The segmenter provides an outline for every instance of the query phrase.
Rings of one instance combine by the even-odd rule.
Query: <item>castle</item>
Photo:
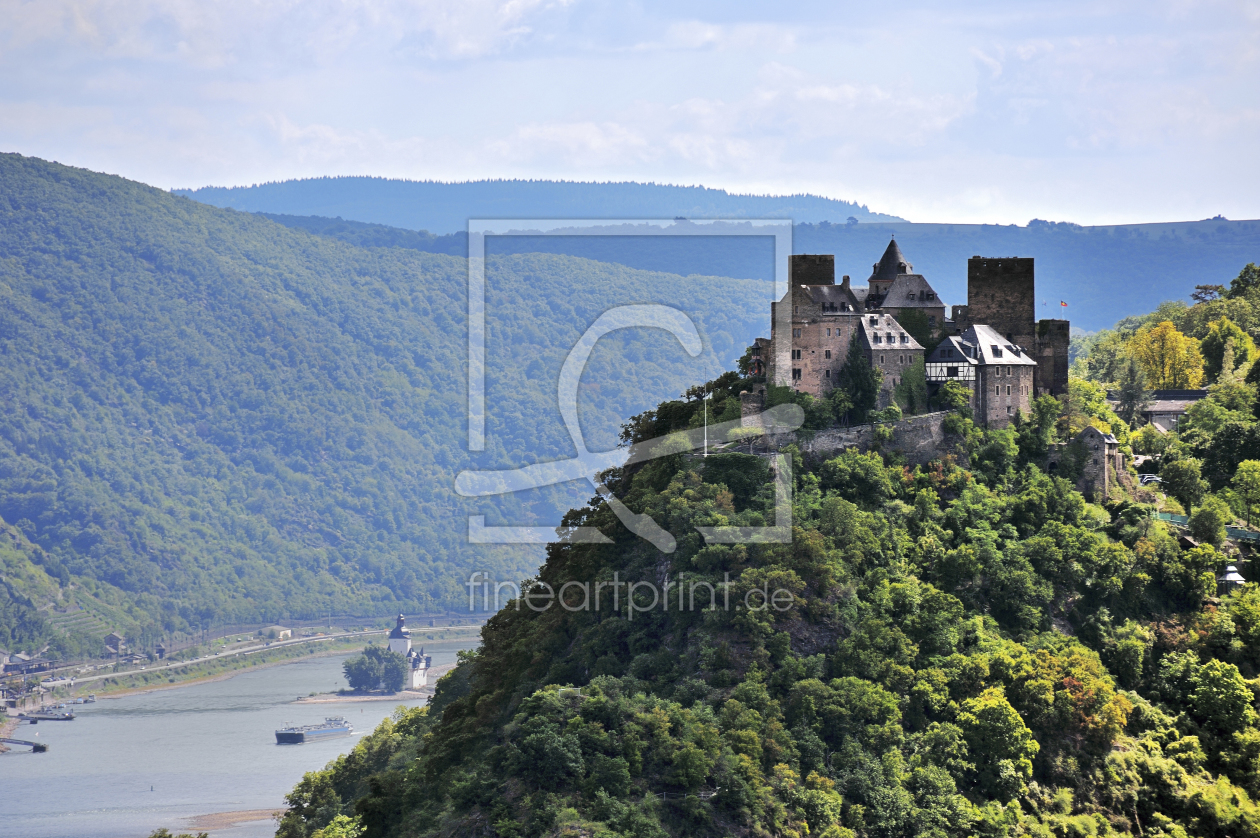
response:
[[[408,663],[408,675],[403,689],[418,689],[426,686],[428,671],[431,666],[431,656],[426,656],[422,648],[418,653],[413,649],[410,634],[410,630],[405,624],[405,617],[401,613],[397,619],[397,624],[388,636],[389,650],[403,655]]]
[[[753,371],[765,373],[769,382],[824,398],[836,385],[853,340],[866,360],[882,373],[879,407],[893,403],[893,392],[910,369],[923,360],[930,394],[952,379],[970,390],[974,418],[988,427],[1005,427],[1018,411],[1029,416],[1032,397],[1043,394],[1058,395],[1067,392],[1069,327],[1068,320],[1035,320],[1034,264],[1032,258],[973,258],[968,261],[968,303],[949,310],[924,276],[915,272],[894,238],[873,268],[865,288],[853,287],[847,274],[836,285],[834,255],[791,255],[789,263],[789,288],[782,300],[772,303],[770,340],[758,338],[753,348]],[[921,336],[933,335],[930,352],[904,327],[908,325]]]

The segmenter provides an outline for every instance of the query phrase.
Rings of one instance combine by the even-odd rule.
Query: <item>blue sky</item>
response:
[[[76,0],[0,1],[0,148],[130,177],[163,187],[242,184],[333,173],[448,180],[503,177],[657,181],[762,193],[810,192],[862,203],[916,221],[1025,223],[1032,217],[1092,224],[1260,215],[1260,1],[943,3],[613,3],[602,0],[461,0],[450,2],[239,0]]]

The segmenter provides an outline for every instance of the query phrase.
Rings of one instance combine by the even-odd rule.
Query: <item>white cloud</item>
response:
[[[625,5],[608,0],[273,0],[164,0],[0,0],[0,147],[121,173],[161,185],[240,183],[309,175],[352,173],[457,179],[505,176],[700,182],[744,191],[817,191],[919,219],[1018,221],[1053,215],[1080,221],[1226,215],[1260,217],[1260,165],[1254,156],[1260,134],[1260,1],[1217,2],[968,4],[954,8],[795,6],[776,13],[737,4],[717,11],[684,3]]]

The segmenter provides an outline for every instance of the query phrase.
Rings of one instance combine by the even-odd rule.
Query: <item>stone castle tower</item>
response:
[[[1013,344],[1023,347],[1038,362],[1033,382],[1036,395],[1060,395],[1067,392],[1070,325],[1068,320],[1050,319],[1036,320],[1035,268],[1033,258],[1009,257],[983,257],[977,255],[968,260],[968,301],[966,306],[954,306],[953,313],[955,332],[960,333],[971,325],[986,324]]]

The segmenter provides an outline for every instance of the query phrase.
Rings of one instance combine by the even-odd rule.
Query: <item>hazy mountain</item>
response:
[[[851,216],[863,221],[899,221],[897,217],[870,211],[864,205],[812,195],[763,196],[733,194],[700,186],[675,186],[663,184],[493,180],[454,183],[396,180],[373,177],[325,177],[261,184],[248,187],[182,189],[175,192],[212,205],[256,212],[338,217],[442,234],[464,230],[468,218],[678,218],[790,218],[800,221],[844,221]]]
[[[1094,331],[1127,316],[1146,312],[1165,299],[1187,299],[1196,284],[1226,284],[1246,263],[1260,260],[1260,221],[1215,220],[1093,227],[1032,221],[1028,226],[863,223],[857,224],[796,224],[792,248],[799,253],[835,253],[838,275],[849,274],[855,283],[863,285],[893,234],[905,254],[950,305],[966,302],[966,260],[972,255],[1016,255],[1036,258],[1038,316],[1070,318],[1074,326]],[[773,277],[773,245],[767,237],[581,236],[498,236],[487,239],[487,252],[502,254],[536,252],[563,253],[650,270],[767,279]],[[441,236],[340,219],[268,215],[278,222],[365,246],[391,246],[462,255],[467,253],[466,233]]]

